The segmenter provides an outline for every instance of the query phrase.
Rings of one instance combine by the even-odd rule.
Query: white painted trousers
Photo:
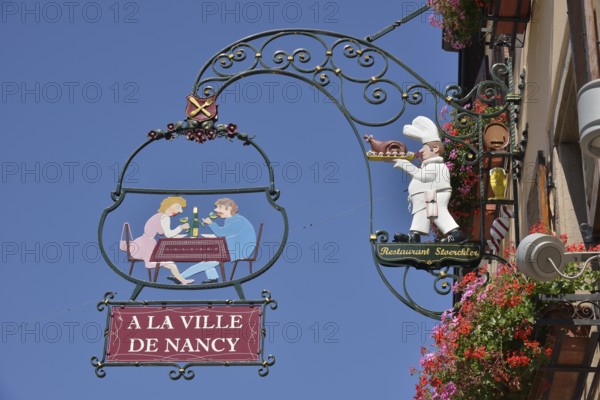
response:
[[[415,231],[425,235],[428,235],[430,231],[430,222],[433,221],[440,231],[445,235],[458,227],[458,225],[448,211],[448,206],[451,196],[451,191],[445,192],[438,192],[437,195],[438,217],[431,220],[427,217],[426,208],[421,208],[415,212],[413,210],[413,217],[410,229],[411,231]],[[411,197],[411,201],[413,205],[418,204],[424,204],[424,193],[419,193]],[[418,195],[419,199],[415,199]]]

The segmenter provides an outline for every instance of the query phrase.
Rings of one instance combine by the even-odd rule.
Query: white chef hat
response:
[[[420,140],[423,144],[434,141],[440,141],[438,130],[436,125],[433,121],[426,117],[422,116],[418,116],[412,121],[412,125],[405,125],[403,130],[403,134],[408,137],[413,139]]]

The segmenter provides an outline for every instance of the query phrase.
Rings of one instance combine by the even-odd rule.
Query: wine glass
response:
[[[211,219],[214,219],[218,218],[218,215],[213,212],[210,212],[208,217]],[[201,225],[201,226],[205,226],[206,225],[202,220]]]
[[[178,220],[183,224],[187,223],[189,220],[189,218],[187,217],[183,217]]]

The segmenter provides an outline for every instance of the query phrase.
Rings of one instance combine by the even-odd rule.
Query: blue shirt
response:
[[[237,259],[248,258],[252,253],[256,246],[256,234],[253,226],[247,219],[239,214],[236,214],[232,216],[224,219],[224,225],[221,227],[214,223],[208,225],[214,234],[220,237],[225,237],[230,255],[232,261]]]

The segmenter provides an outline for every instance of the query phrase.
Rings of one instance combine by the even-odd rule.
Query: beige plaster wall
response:
[[[548,162],[552,158],[556,119],[556,105],[561,94],[561,83],[566,79],[568,64],[565,64],[569,46],[568,19],[566,1],[542,0],[534,0],[532,10],[532,19],[528,27],[525,45],[518,58],[519,63],[514,73],[517,74],[524,70],[526,74],[526,85],[518,131],[522,133],[527,123],[529,136],[521,184],[521,201],[519,206],[522,216],[527,216],[525,199],[529,198],[530,190],[538,190],[532,185],[535,181],[535,168],[538,151],[542,149]],[[523,236],[527,233],[530,225],[537,222],[522,218],[520,228]],[[565,180],[564,176],[560,176],[558,180]]]

